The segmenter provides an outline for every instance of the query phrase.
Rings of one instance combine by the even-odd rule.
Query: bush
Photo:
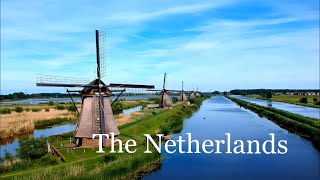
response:
[[[57,159],[53,156],[49,154],[48,154],[44,156],[40,159],[41,163],[41,164],[46,165],[57,165],[58,163]]]
[[[303,103],[307,104],[308,102],[307,97],[304,97],[299,100],[301,102],[299,103]]]
[[[159,128],[160,133],[166,135],[168,135],[170,132],[170,127],[167,126],[169,125],[161,125]]]
[[[313,101],[316,102],[317,102],[317,98],[313,98]]]
[[[116,111],[122,111],[123,110],[123,106],[121,102],[119,101],[117,101],[115,102],[114,103],[112,106],[112,110],[115,112]]]
[[[146,104],[142,104],[141,106],[141,110],[145,109],[147,106]]]
[[[30,111],[30,108],[26,108],[25,111],[28,112]]]
[[[104,156],[104,161],[105,163],[109,163],[115,161],[116,160],[116,156],[111,154],[107,154],[109,155]]]
[[[62,105],[58,105],[57,104],[56,109],[60,110],[64,110],[65,108],[66,107]]]
[[[2,110],[1,108],[0,114],[11,114],[11,110],[8,108],[3,108]]]
[[[176,97],[173,97],[172,100],[173,103],[175,103],[179,101],[180,100]]]
[[[45,112],[49,112],[51,110],[49,108],[45,108]]]
[[[54,102],[53,101],[49,101],[48,104],[49,106],[53,106],[54,104]]]
[[[23,107],[17,106],[16,108],[15,106],[15,111],[19,113],[23,112]]]
[[[155,103],[153,104],[159,104],[160,102],[160,98],[150,98],[147,100],[152,101]]]
[[[35,160],[33,159],[38,159],[42,157],[47,154],[47,142],[46,144],[47,139],[43,137],[36,138],[32,137],[24,136],[19,141],[19,146],[17,149],[17,154],[19,158],[27,160],[28,159]]]
[[[78,111],[77,110],[76,106],[72,105],[70,105],[67,107],[68,111],[74,112]]]
[[[266,98],[271,99],[272,97],[272,92],[270,91],[268,91],[266,95]]]
[[[39,108],[32,108],[32,112],[38,112],[42,110]]]

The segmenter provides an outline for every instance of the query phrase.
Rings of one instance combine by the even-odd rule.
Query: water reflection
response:
[[[276,139],[283,139],[288,141],[288,153],[284,155],[268,155],[264,154],[258,155],[242,154],[244,155],[226,154],[206,154],[202,152],[201,154],[179,154],[181,153],[167,154],[163,149],[162,153],[164,158],[161,169],[143,178],[146,179],[211,179],[292,179],[319,179],[320,153],[314,148],[310,142],[296,135],[290,133],[265,118],[261,118],[256,114],[248,110],[241,108],[231,101],[222,96],[218,96],[205,101],[198,112],[184,122],[184,128],[182,132],[174,135],[176,141],[179,135],[186,139],[186,133],[192,133],[192,138],[200,141],[200,143],[208,139],[212,140],[225,139],[225,133],[230,132],[233,140],[238,139],[243,140],[254,139],[260,142],[270,139],[268,133],[275,133]],[[226,146],[221,146],[221,152],[226,152]],[[188,146],[184,144],[182,148],[187,150]]]

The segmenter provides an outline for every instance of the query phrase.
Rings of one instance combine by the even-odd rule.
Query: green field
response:
[[[317,98],[318,101],[320,101],[320,96],[314,95],[307,96],[297,95],[275,95],[270,99],[273,101],[283,102],[293,104],[304,106],[316,108],[320,108],[320,105],[315,105],[313,99],[316,98]],[[247,95],[247,97],[262,99],[265,99],[261,97],[262,96],[256,95]],[[306,97],[308,101],[308,103],[300,103],[299,100],[304,97]]]

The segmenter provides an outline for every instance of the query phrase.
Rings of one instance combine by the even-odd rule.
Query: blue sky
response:
[[[2,0],[1,5],[1,93],[5,94],[17,91],[38,92],[63,92],[64,88],[44,88],[35,86],[36,74],[48,74],[61,76],[86,77],[93,79],[95,75],[95,44],[94,29],[103,29],[107,35],[107,75],[103,80],[107,83],[130,83],[153,84],[160,89],[164,72],[168,72],[167,87],[171,89],[180,89],[181,81],[185,81],[185,89],[191,89],[198,85],[200,91],[227,90],[238,88],[319,88],[319,1],[280,1],[276,0],[262,1],[239,0],[211,1],[172,1],[168,0],[156,1],[78,1],[54,1],[50,0],[30,1]]]

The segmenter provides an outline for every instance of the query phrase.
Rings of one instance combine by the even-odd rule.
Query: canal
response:
[[[236,95],[235,96],[231,96],[248,102],[249,102],[257,104],[263,106],[271,106],[275,108],[287,111],[305,116],[315,118],[320,119],[320,109],[302,106],[286,103],[281,102],[269,101],[260,99],[250,98],[244,96],[240,96]]]
[[[226,139],[225,133],[230,133],[233,139],[241,140],[245,141],[254,139],[263,142],[270,139],[269,133],[275,133],[275,140],[287,140],[287,144],[288,151],[285,155],[275,154],[227,154],[223,153],[219,154],[207,154],[203,153],[197,154],[181,154],[177,152],[173,154],[168,154],[162,149],[163,160],[161,169],[145,177],[146,180],[163,179],[309,179],[319,179],[320,153],[310,142],[281,128],[267,119],[259,117],[258,115],[250,111],[240,107],[228,99],[222,96],[217,96],[203,102],[203,104],[196,113],[184,122],[184,127],[181,133],[174,134],[175,141],[180,135],[183,139],[187,139],[186,133],[192,133],[192,138],[200,141],[200,143],[207,139],[214,140],[219,140]],[[226,147],[222,146],[221,151],[226,153]],[[184,144],[182,149],[187,149],[186,144]]]

